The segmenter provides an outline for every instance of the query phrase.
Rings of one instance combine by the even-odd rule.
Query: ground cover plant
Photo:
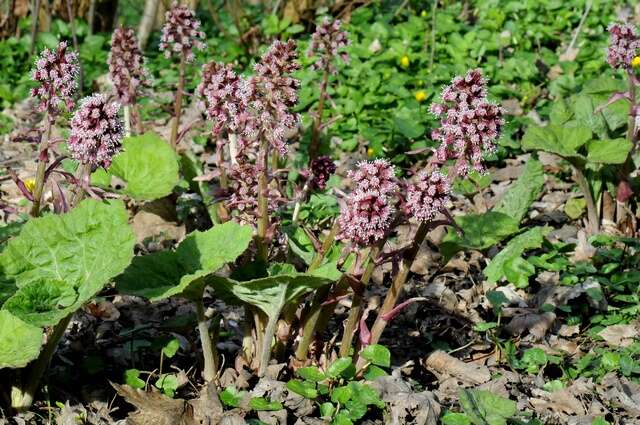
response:
[[[640,420],[640,273],[638,221],[638,89],[640,74],[640,10],[632,5],[591,1],[269,2],[209,1],[81,2],[66,0],[61,8],[56,2],[19,2],[0,11],[2,171],[0,191],[0,423],[174,424],[237,423],[268,424],[633,424]]]

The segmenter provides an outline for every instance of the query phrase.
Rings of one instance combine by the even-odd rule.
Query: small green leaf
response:
[[[361,357],[367,360],[373,364],[384,367],[390,367],[390,360],[391,354],[387,347],[377,344],[373,344],[367,346],[361,353]]]
[[[353,421],[352,421],[349,416],[347,412],[342,411],[337,414],[332,423],[332,425],[353,425]]]
[[[469,390],[465,389],[460,391],[459,396],[460,403],[464,411],[474,424],[479,425],[506,425],[508,419],[514,416],[517,413],[516,402],[497,395],[490,391],[482,390]]]
[[[564,207],[564,211],[567,216],[575,220],[581,217],[584,213],[586,209],[586,200],[583,198],[572,198],[567,200]]]
[[[525,217],[532,203],[537,200],[542,192],[545,179],[543,167],[541,163],[537,160],[532,158],[528,160],[521,176],[510,186],[505,194],[492,211],[506,214],[519,222]]]
[[[534,227],[519,235],[510,240],[506,246],[494,257],[491,260],[488,266],[484,269],[484,273],[488,281],[493,283],[498,281],[506,275],[505,268],[505,264],[515,258],[519,257],[528,249],[538,248],[542,246],[545,235],[549,233],[550,228]]]
[[[331,400],[335,403],[345,404],[352,396],[352,392],[350,386],[344,386],[342,387],[338,387],[334,389],[331,395]]]
[[[229,386],[224,389],[219,395],[221,402],[227,406],[234,408],[239,407],[243,397],[247,394],[246,391],[241,391],[237,390],[235,386]]]
[[[249,404],[249,408],[253,410],[260,411],[275,411],[283,409],[282,403],[275,401],[269,401],[263,397],[255,397],[250,399]]]
[[[173,358],[179,349],[180,348],[180,344],[178,339],[176,338],[172,338],[172,339],[168,341],[164,347],[162,349],[162,353],[165,357],[169,358]]]
[[[352,365],[352,357],[342,357],[335,360],[327,369],[325,375],[329,378],[335,378],[337,377],[350,366]]]
[[[498,326],[496,322],[480,322],[482,323],[478,323],[473,326],[473,330],[479,332],[485,332]]]
[[[326,379],[325,375],[315,366],[310,366],[308,367],[304,367],[297,370],[296,373],[303,378],[309,381],[316,382],[320,382]]]
[[[518,288],[526,288],[529,284],[529,278],[535,274],[535,266],[521,257],[515,257],[505,262],[504,269],[505,276],[509,282],[514,284]]]
[[[332,417],[336,409],[334,405],[330,402],[326,402],[321,404],[320,404],[319,408],[320,412],[320,416],[323,418],[328,418]]]
[[[383,376],[388,376],[388,373],[383,369],[379,367],[374,365],[370,365],[367,369],[364,374],[365,379],[369,381],[373,381]]]
[[[174,396],[178,388],[178,380],[175,374],[162,374],[155,384],[156,388],[160,389],[166,395],[170,397]]]
[[[127,369],[124,374],[124,383],[129,386],[133,388],[139,389],[143,389],[145,386],[145,381],[140,378],[140,371],[137,369]]]
[[[286,387],[291,391],[306,398],[310,399],[314,399],[318,397],[318,392],[315,387],[313,383],[309,382],[306,382],[294,379],[287,382]]]
[[[447,412],[441,419],[443,425],[471,425],[471,421],[467,415],[462,413]]]

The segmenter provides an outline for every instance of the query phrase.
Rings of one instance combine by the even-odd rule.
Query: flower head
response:
[[[245,92],[249,113],[253,116],[253,120],[247,121],[244,134],[251,139],[256,139],[259,132],[270,144],[283,155],[287,152],[286,141],[299,122],[299,115],[291,111],[298,101],[297,91],[300,85],[299,81],[289,75],[301,67],[297,61],[296,44],[294,40],[290,40],[286,43],[276,40],[255,66],[256,75],[252,76],[248,81]]]
[[[486,100],[486,81],[479,70],[472,70],[467,73],[465,77],[455,77],[450,85],[445,87],[442,92],[442,103],[435,103],[431,105],[431,112],[437,117],[441,118],[440,127],[432,132],[432,138],[441,142],[435,153],[435,162],[440,163],[450,160],[455,160],[455,173],[462,176],[467,175],[472,169],[480,172],[484,172],[483,156],[485,152],[495,152],[495,142],[499,136],[504,123],[502,108]]]
[[[408,55],[403,55],[400,60],[400,65],[404,68],[408,68],[410,64],[410,59]]]
[[[347,33],[341,30],[341,20],[336,20],[332,21],[326,17],[323,22],[316,27],[316,31],[313,33],[311,42],[308,52],[308,56],[315,56],[319,59],[312,65],[313,69],[319,69],[326,70],[334,75],[337,71],[334,62],[334,58],[338,58],[345,63],[348,63],[349,58],[347,53],[342,50],[350,44]]]
[[[608,26],[608,30],[610,34],[610,40],[607,52],[607,60],[610,66],[614,68],[620,68],[629,69],[637,51],[640,47],[640,40],[633,25],[627,24],[614,23]]]
[[[423,170],[417,174],[415,181],[408,185],[406,199],[406,212],[411,216],[422,222],[430,221],[440,212],[445,208],[450,199],[450,183],[446,176],[438,171],[430,172]]]
[[[424,102],[425,101],[427,97],[427,93],[423,90],[420,90],[415,93],[415,99],[420,103]]]
[[[346,199],[346,203],[342,208],[338,221],[340,228],[339,238],[350,240],[359,246],[368,246],[384,238],[389,228],[395,210],[394,205],[394,197],[398,188],[393,166],[383,159],[367,162],[359,162],[357,171],[351,171],[347,174],[355,183],[355,188]]]
[[[319,157],[312,159],[310,163],[310,170],[311,174],[310,185],[313,190],[325,190],[328,179],[336,172],[336,164],[327,156],[319,156]]]
[[[162,31],[160,50],[164,52],[168,59],[173,53],[179,55],[184,55],[187,62],[192,62],[194,58],[193,49],[195,48],[201,50],[205,48],[205,44],[203,41],[206,35],[200,29],[200,22],[196,17],[194,11],[183,5],[178,5],[175,1],[171,9],[166,12],[166,21]]]
[[[118,116],[120,105],[116,103],[107,103],[104,94],[96,94],[82,99],[80,107],[73,116],[71,123],[71,132],[68,142],[68,147],[73,158],[84,164],[89,164],[95,167],[107,168],[111,163],[113,157],[120,151],[123,134],[123,125]]]
[[[229,169],[229,176],[233,183],[228,200],[225,205],[238,213],[233,217],[237,221],[249,224],[255,224],[257,220],[256,214],[258,209],[258,193],[259,187],[258,180],[261,173],[261,166],[249,163],[241,163]],[[276,211],[282,202],[282,196],[276,188],[270,188],[267,198],[268,202],[268,210],[270,214]]]
[[[42,51],[35,63],[35,67],[32,71],[32,78],[35,82],[39,83],[38,87],[31,89],[31,95],[39,99],[39,110],[48,112],[51,120],[61,112],[64,106],[69,110],[74,107],[73,97],[77,89],[77,83],[76,78],[79,72],[78,57],[77,53],[67,50],[67,42],[60,42],[55,50],[51,50],[47,48]]]
[[[110,78],[115,86],[116,92],[121,103],[125,105],[129,105],[135,103],[140,86],[148,85],[148,74],[144,66],[144,58],[140,49],[133,29],[129,28],[119,27],[113,33],[111,43],[111,49],[108,60]]]
[[[242,128],[242,124],[247,118],[247,109],[246,98],[244,95],[245,86],[246,82],[234,72],[231,65],[226,65],[216,62],[211,62],[203,66],[202,71],[202,79],[200,84],[197,89],[198,94],[203,98],[205,104],[207,117],[214,121],[213,131],[214,135],[220,134],[225,128],[233,132],[237,132]]]
[[[634,68],[640,68],[640,56],[636,56],[632,59],[631,64],[631,66]]]

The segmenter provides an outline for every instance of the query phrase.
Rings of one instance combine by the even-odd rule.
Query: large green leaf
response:
[[[460,391],[459,395],[460,403],[464,411],[475,425],[506,425],[508,419],[514,416],[517,412],[517,406],[515,401],[504,398],[490,391],[482,390],[473,390],[465,389]]]
[[[79,308],[96,294],[109,280],[123,271],[131,261],[135,239],[132,231],[128,224],[128,214],[121,201],[105,202],[85,200],[69,213],[62,215],[49,215],[29,221],[23,228],[19,235],[10,241],[0,256],[0,267],[3,272],[3,281],[0,286],[14,285],[16,292],[4,303],[3,308],[25,321],[38,326],[54,325],[61,319]]]
[[[589,162],[608,164],[620,164],[624,163],[633,146],[633,145],[627,138],[616,138],[618,139],[606,140],[592,140],[587,145],[587,158]]]
[[[126,186],[120,192],[137,200],[153,200],[169,195],[179,181],[179,164],[178,157],[167,142],[154,133],[145,133],[144,135],[125,138],[123,142],[123,151],[116,156],[107,171],[99,170],[92,175],[92,182],[98,186],[109,187],[113,176],[123,180]]]
[[[13,315],[9,312],[4,310],[0,310],[0,369],[5,368],[18,368],[23,367],[38,356],[43,340],[43,330],[39,327],[28,324]]]
[[[567,158],[577,157],[581,158],[583,157],[578,150],[592,138],[592,132],[588,127],[576,125],[571,122],[563,125],[550,124],[545,127],[532,126],[528,128],[522,140],[522,148],[526,150],[540,150],[558,155]]]
[[[489,282],[497,282],[508,273],[505,269],[508,262],[521,256],[525,250],[539,247],[542,245],[544,236],[549,232],[550,228],[534,227],[515,237],[495,256],[484,270],[484,274]]]
[[[284,265],[280,267],[271,267],[271,276],[245,281],[239,281],[229,278],[218,276],[212,276],[209,281],[217,293],[228,301],[246,303],[256,307],[263,311],[270,319],[278,317],[283,307],[288,303],[294,302],[303,294],[328,284],[336,280],[340,275],[334,265],[331,264],[320,268],[309,274],[297,273]]]
[[[527,213],[530,206],[541,194],[544,183],[544,172],[542,164],[538,161],[534,159],[530,159],[526,164],[523,174],[510,187],[503,197],[494,208],[493,211],[503,213],[508,215],[520,222]]]
[[[443,239],[440,248],[442,254],[447,262],[456,252],[465,249],[484,250],[496,244],[519,230],[519,221],[508,215],[503,213],[492,211],[482,214],[473,214],[455,217],[456,224],[462,229],[462,235],[459,235],[456,230],[450,229]]]
[[[248,226],[242,226],[233,222],[227,222],[216,226],[204,232],[197,231],[190,234],[180,244],[175,251],[164,251],[148,255],[136,257],[123,274],[117,278],[117,284],[118,290],[124,293],[145,297],[153,301],[159,300],[181,294],[188,298],[200,296],[204,285],[203,278],[215,272],[228,263],[235,261],[247,248],[252,238],[253,229]]]

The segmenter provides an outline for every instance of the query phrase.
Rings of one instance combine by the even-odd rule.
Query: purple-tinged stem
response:
[[[184,54],[181,55],[179,70],[179,77],[176,95],[175,96],[175,110],[174,108],[175,117],[172,123],[170,144],[175,149],[173,150],[177,149],[177,141],[181,115],[183,94],[184,89],[185,77],[185,73],[186,59]]]
[[[33,194],[34,199],[31,211],[31,216],[35,217],[39,216],[45,180],[45,174],[47,165],[48,157],[47,151],[52,129],[52,122],[49,114],[45,114],[45,127],[38,149],[38,162],[36,174],[35,183]]]

